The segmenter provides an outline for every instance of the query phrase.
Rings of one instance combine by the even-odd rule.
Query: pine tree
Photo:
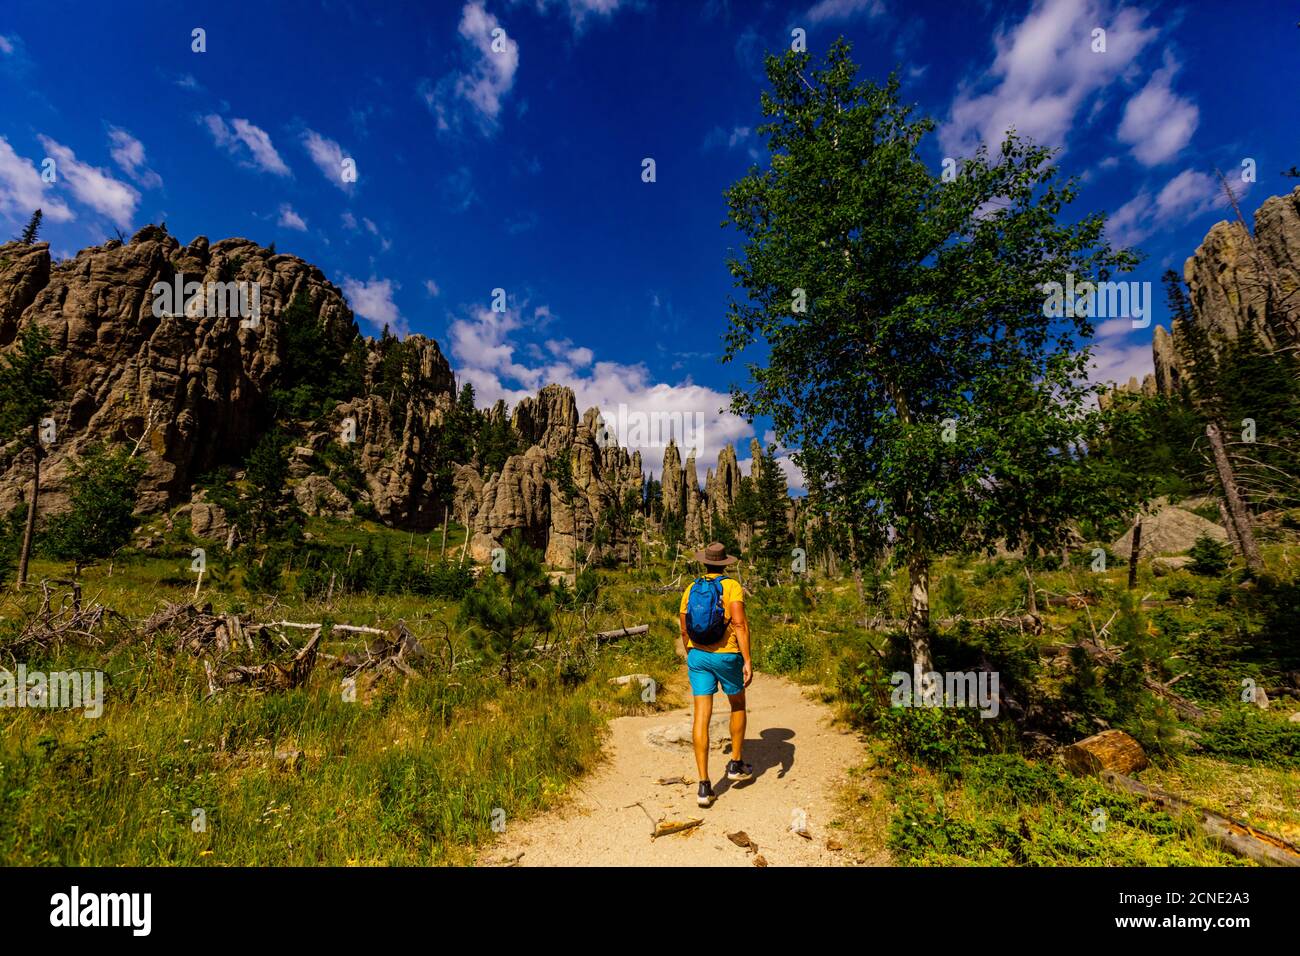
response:
[[[40,433],[41,423],[59,392],[58,385],[49,368],[49,361],[55,351],[45,330],[31,323],[18,334],[18,348],[0,356],[0,445],[16,441],[31,451],[33,456],[33,472],[32,491],[27,507],[26,523],[19,559],[17,582],[19,587],[25,585],[38,510],[40,486],[40,464],[44,454]]]
[[[80,575],[82,568],[93,560],[108,557],[127,543],[135,526],[136,487],[144,471],[144,461],[133,457],[121,446],[111,449],[96,444],[83,453],[72,466],[70,478],[70,510],[51,519],[44,535],[45,545],[54,558],[73,562],[73,578]]]
[[[43,211],[38,208],[34,212],[25,227],[19,240],[22,244],[29,245],[34,244],[37,240],[43,217]]]
[[[774,446],[769,446],[752,464],[755,505],[758,521],[757,537],[754,550],[768,573],[782,565],[789,554],[791,539],[789,531],[787,510],[789,504],[788,491],[784,473],[776,460]]]
[[[508,686],[512,683],[517,663],[530,652],[539,636],[552,630],[554,603],[540,553],[526,544],[516,530],[504,542],[505,562],[503,571],[485,569],[474,588],[467,593],[462,602],[459,621],[462,626],[468,626],[471,646],[481,658],[497,665]]]

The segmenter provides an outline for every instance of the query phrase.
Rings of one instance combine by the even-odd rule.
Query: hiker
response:
[[[745,689],[752,681],[750,638],[744,607],[744,591],[737,581],[725,575],[725,569],[739,559],[727,554],[724,544],[713,542],[693,555],[704,567],[704,574],[689,585],[682,597],[679,610],[681,637],[686,654],[694,705],[693,741],[699,779],[697,801],[700,807],[710,807],[716,799],[708,773],[709,731],[714,695],[719,685],[728,698],[731,710],[730,726],[732,751],[726,770],[727,780],[740,781],[752,779],[752,767],[743,761],[743,748],[746,725]]]

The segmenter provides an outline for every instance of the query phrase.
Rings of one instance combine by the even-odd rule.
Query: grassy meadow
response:
[[[602,569],[595,600],[557,611],[551,652],[528,657],[510,686],[478,660],[457,622],[458,601],[408,594],[335,594],[327,600],[302,596],[287,568],[278,595],[249,593],[236,570],[203,585],[198,603],[251,620],[324,623],[320,659],[304,685],[280,692],[235,685],[210,695],[203,661],[178,646],[178,635],[141,626],[160,607],[193,599],[189,541],[183,528],[162,534],[166,543],[83,571],[82,601],[114,610],[91,637],[18,646],[23,623],[41,615],[42,588],[6,593],[0,605],[0,658],[36,670],[103,669],[107,696],[102,718],[39,709],[0,709],[0,863],[8,865],[425,865],[470,863],[498,820],[519,819],[558,802],[571,784],[597,764],[608,718],[684,705],[674,648],[680,573],[652,546],[642,568]],[[1242,678],[1273,686],[1295,652],[1295,542],[1278,539],[1265,547],[1270,574],[1249,582],[1237,568],[1213,577],[1182,571],[1156,578],[1144,562],[1132,593],[1122,564],[1097,574],[1085,564],[1033,572],[1045,624],[1040,633],[1006,623],[1026,604],[1026,575],[1019,559],[946,558],[933,574],[936,669],[995,668],[1014,707],[987,721],[970,711],[890,708],[888,673],[906,668],[904,643],[893,622],[905,615],[905,576],[827,579],[816,574],[765,585],[743,564],[756,667],[806,684],[868,742],[870,756],[841,795],[842,826],[864,854],[885,847],[893,863],[923,865],[1244,865],[1207,842],[1191,824],[1059,768],[1053,747],[1114,725],[1140,739],[1154,763],[1140,778],[1295,841],[1300,831],[1300,724],[1287,720],[1298,702],[1282,696],[1267,711],[1239,702]],[[412,675],[361,673],[353,700],[344,699],[342,655],[364,643],[330,623],[392,628],[400,620],[428,653],[411,661]],[[423,561],[425,538],[370,525],[312,522],[311,536],[345,546],[371,544]],[[1206,709],[1205,721],[1189,727],[1134,683],[1145,668]],[[1125,650],[1120,661],[1103,669],[1050,649],[1099,632]],[[649,673],[661,688],[654,702],[610,677]],[[597,644],[585,635],[644,622],[650,633]],[[274,652],[290,656],[310,632],[285,629]],[[31,579],[59,579],[67,568],[38,561]],[[51,615],[70,600],[67,587],[51,585]],[[464,531],[451,529],[447,553],[456,555]],[[441,554],[440,531],[428,538],[432,562]]]

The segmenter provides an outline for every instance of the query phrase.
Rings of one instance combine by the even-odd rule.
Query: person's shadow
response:
[[[791,742],[795,732],[786,728],[768,728],[763,730],[758,738],[746,738],[744,745],[744,760],[752,765],[753,775],[749,781],[728,781],[724,773],[718,792],[720,794],[731,787],[743,788],[751,785],[770,769],[779,767],[778,779],[784,777],[794,763],[795,746]],[[731,753],[728,749],[725,759],[729,762]]]

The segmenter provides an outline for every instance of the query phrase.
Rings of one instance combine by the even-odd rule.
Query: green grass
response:
[[[322,660],[307,685],[285,693],[231,687],[209,700],[201,662],[139,635],[136,625],[164,603],[185,603],[194,593],[184,528],[172,531],[161,551],[130,555],[85,571],[82,593],[128,618],[105,628],[102,646],[67,644],[25,657],[30,669],[102,668],[109,684],[103,718],[36,710],[0,710],[0,865],[409,865],[466,863],[491,836],[494,811],[504,811],[506,824],[553,805],[598,761],[607,719],[682,705],[663,689],[678,671],[676,602],[667,562],[602,573],[599,605],[561,620],[569,635],[649,622],[650,634],[604,646],[561,667],[538,661],[511,687],[473,664],[467,639],[456,628],[457,603],[408,595],[337,594],[328,604],[286,592],[275,597],[247,593],[237,582],[205,581],[201,600],[259,621],[282,619],[389,627],[399,620],[433,650],[449,632],[460,666],[450,675],[427,663],[418,677],[362,681],[355,703],[343,700],[339,672]],[[852,579],[753,588],[748,600],[756,668],[821,688],[822,698],[869,734],[872,759],[853,772],[844,812],[860,858],[920,865],[1235,865],[1185,822],[1087,781],[1064,776],[1047,758],[1026,759],[1009,720],[959,736],[942,720],[913,722],[894,714],[875,724],[863,702],[863,665],[900,654],[899,635],[864,628],[868,618],[905,616],[906,578],[887,578],[879,607],[863,607]],[[1240,588],[1239,570],[1220,580],[1183,575],[1155,578],[1142,566],[1138,592],[1156,603],[1141,612],[1179,689],[1213,712],[1202,753],[1163,752],[1143,779],[1294,838],[1300,770],[1272,751],[1293,739],[1283,712],[1231,717],[1243,674],[1265,685],[1276,678],[1274,663],[1254,651],[1278,612]],[[1093,607],[1045,607],[1048,628],[1038,637],[1000,629],[958,628],[935,641],[939,664],[963,670],[982,655],[993,661],[1026,701],[1060,709],[1069,678],[1061,665],[1039,661],[1038,650],[1108,621],[1126,585],[1126,567],[1095,574],[1085,567],[1034,574],[1044,592],[1094,595]],[[936,615],[990,616],[1022,608],[1026,581],[1017,563],[953,558],[935,567]],[[441,529],[416,537],[368,523],[312,520],[306,531],[336,545],[377,546],[437,559]],[[0,597],[0,662],[10,666],[4,645],[39,604],[40,591]],[[609,677],[648,672],[662,689],[655,703],[642,702],[640,686],[617,687]],[[1284,543],[1264,550],[1275,573],[1288,575]],[[37,560],[32,579],[63,577],[67,568]],[[360,646],[336,633],[322,647],[333,655]],[[465,531],[451,528],[447,553],[457,554]],[[1105,830],[1092,828],[1098,807],[1106,811]]]

